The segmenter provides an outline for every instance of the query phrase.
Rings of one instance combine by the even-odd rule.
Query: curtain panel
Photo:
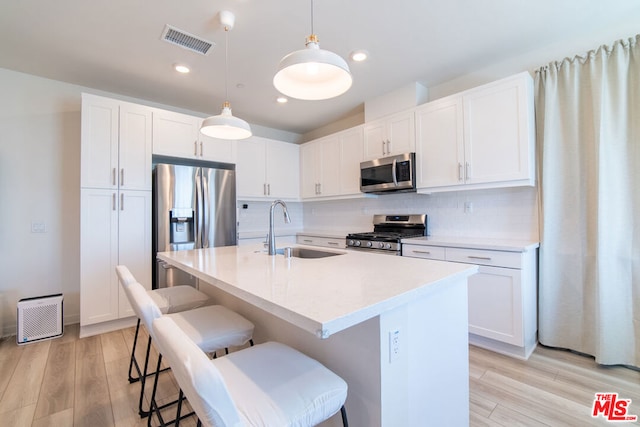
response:
[[[640,35],[590,52],[586,55],[548,64],[537,71],[535,80],[541,216],[540,272],[539,277],[539,341],[545,345],[570,349],[595,356],[597,363],[640,366]]]

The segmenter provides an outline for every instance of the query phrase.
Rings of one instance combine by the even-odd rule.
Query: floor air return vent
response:
[[[55,338],[63,335],[63,295],[60,294],[46,296],[22,299],[18,301],[17,308],[17,331],[16,342],[20,345],[42,340]]]

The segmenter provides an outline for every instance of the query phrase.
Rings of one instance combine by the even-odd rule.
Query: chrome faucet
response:
[[[276,205],[281,205],[283,210],[285,223],[290,223],[291,221],[287,209],[285,202],[281,200],[275,200],[271,205],[270,209],[269,226],[268,239],[267,237],[268,245],[268,255],[275,255],[276,253],[275,237],[274,232],[274,210]]]

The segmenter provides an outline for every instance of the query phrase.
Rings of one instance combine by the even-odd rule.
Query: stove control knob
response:
[[[368,241],[366,244],[367,247],[371,248],[373,246],[372,242]]]
[[[384,249],[385,244],[383,242],[379,242],[378,245],[378,247],[382,249],[383,247]]]
[[[353,240],[349,240],[347,244],[349,246],[353,246],[355,245],[355,241]]]
[[[391,249],[391,245],[390,243],[386,243],[385,248],[386,249]]]
[[[357,240],[356,240],[354,244],[354,246],[358,247],[361,246],[361,242]]]

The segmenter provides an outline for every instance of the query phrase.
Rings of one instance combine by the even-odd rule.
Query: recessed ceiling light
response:
[[[353,61],[360,62],[361,62],[367,59],[369,54],[366,50],[355,50],[357,51],[353,51],[350,55],[350,57]]]
[[[283,96],[280,96],[276,98],[276,101],[281,104],[287,103],[289,99]]]
[[[183,64],[174,64],[174,69],[178,72],[182,74],[185,74],[190,72],[190,68],[187,66]]]

